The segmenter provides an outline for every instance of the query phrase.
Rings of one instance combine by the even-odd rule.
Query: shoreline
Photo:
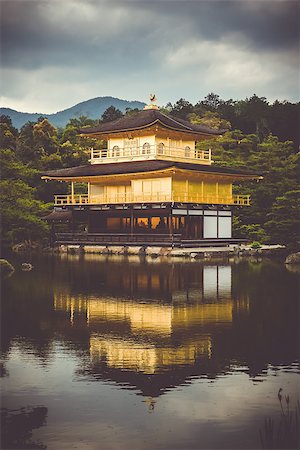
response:
[[[286,247],[281,245],[263,245],[259,248],[252,248],[248,245],[232,245],[221,247],[205,247],[179,248],[148,246],[103,246],[81,245],[61,245],[53,249],[49,249],[43,250],[47,253],[78,254],[120,255],[128,256],[131,255],[141,255],[153,257],[161,257],[176,258],[181,257],[193,259],[209,259],[214,257],[247,256],[255,256],[259,257],[268,256],[285,256],[286,251]]]

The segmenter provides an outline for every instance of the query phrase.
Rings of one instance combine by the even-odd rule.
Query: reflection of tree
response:
[[[51,352],[51,343],[53,332],[51,320],[52,304],[53,302],[51,280],[49,276],[50,269],[48,275],[45,273],[38,276],[33,272],[16,272],[15,276],[5,284],[3,283],[2,291],[3,297],[6,301],[2,302],[1,309],[2,309],[1,338],[0,343],[1,351],[4,355],[8,353],[15,336],[22,336],[27,339],[18,340],[20,346],[26,348],[30,345],[34,354],[46,363],[49,359],[49,355]],[[39,263],[34,262],[34,266]]]
[[[4,362],[0,362],[0,375],[1,379],[3,377],[5,377],[9,375],[9,373],[6,367],[5,368],[5,364]]]
[[[261,263],[252,264],[248,262],[241,263],[235,267],[235,276],[233,280],[233,296],[235,300],[235,306],[233,313],[232,341],[230,350],[231,358],[246,364],[249,368],[249,375],[256,376],[266,369],[268,364],[276,365],[289,364],[297,359],[299,349],[298,338],[299,322],[297,290],[297,276],[287,272],[284,266],[278,264],[274,261],[265,261]],[[241,302],[243,298],[249,305],[247,315],[244,310],[237,307]]]
[[[46,449],[47,447],[43,444],[39,442],[35,442],[31,441],[32,435],[32,430],[45,425],[48,408],[41,406],[37,407],[26,407],[16,410],[1,409],[1,448],[6,449],[20,449],[24,450],[31,449]]]

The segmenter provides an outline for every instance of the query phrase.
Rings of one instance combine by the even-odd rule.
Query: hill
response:
[[[87,116],[92,119],[100,119],[103,113],[108,107],[113,106],[125,113],[126,108],[135,108],[142,109],[146,104],[138,101],[129,101],[111,97],[98,97],[77,104],[71,107],[53,114],[33,113],[27,113],[21,112],[8,108],[0,108],[0,114],[10,116],[13,124],[16,128],[20,129],[26,122],[31,121],[35,122],[41,116],[46,117],[55,127],[64,127],[68,122],[72,118],[83,116]]]

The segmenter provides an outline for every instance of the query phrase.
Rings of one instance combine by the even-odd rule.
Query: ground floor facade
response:
[[[211,205],[164,203],[152,204],[75,206],[62,208],[57,208],[49,215],[47,220],[51,223],[51,243],[64,243],[103,244],[107,245],[119,243],[126,245],[137,243],[148,245],[165,245],[180,246],[192,243],[232,243],[234,240],[232,236],[232,211],[229,206]]]

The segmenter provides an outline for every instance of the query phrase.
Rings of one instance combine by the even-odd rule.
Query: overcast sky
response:
[[[281,0],[196,1],[150,0],[115,1],[89,0],[0,0],[2,27],[2,84],[0,106],[7,106],[21,111],[49,113],[64,109],[81,101],[100,96],[112,96],[130,100],[148,101],[148,93],[153,92],[157,95],[159,104],[173,103],[182,97],[194,103],[201,99],[210,92],[218,93],[223,99],[239,99],[248,97],[255,93],[260,96],[265,96],[269,101],[282,100],[299,101],[299,1]]]

